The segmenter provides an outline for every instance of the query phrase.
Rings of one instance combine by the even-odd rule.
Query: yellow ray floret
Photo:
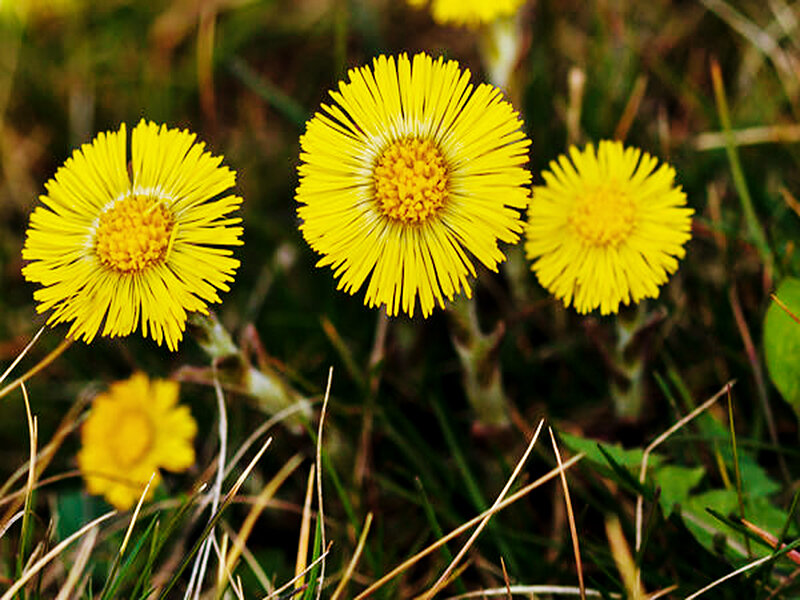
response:
[[[188,408],[178,404],[179,383],[165,380],[150,380],[143,373],[137,373],[127,380],[113,383],[108,392],[100,394],[94,400],[90,414],[81,429],[82,447],[77,456],[78,464],[90,493],[104,496],[110,504],[121,510],[129,509],[140,497],[152,475],[155,474],[148,494],[149,498],[160,481],[159,468],[177,472],[184,471],[195,463],[193,441],[198,428]]]
[[[67,336],[91,341],[100,331],[103,336],[127,336],[141,325],[142,333],[175,350],[182,336],[188,311],[207,313],[207,303],[219,302],[218,290],[226,291],[239,264],[228,247],[242,244],[240,218],[227,216],[238,208],[242,199],[229,193],[235,182],[235,172],[219,165],[223,158],[210,155],[191,133],[141,121],[132,131],[130,176],[128,170],[126,124],[116,132],[101,133],[90,143],[76,150],[48,183],[40,205],[32,212],[22,257],[31,262],[23,268],[24,277],[43,286],[34,293],[39,312],[53,310],[47,323],[72,322]]]
[[[678,260],[685,255],[684,245],[690,238],[692,208],[686,208],[686,197],[681,188],[674,185],[675,170],[665,164],[658,166],[657,159],[634,148],[624,148],[620,142],[601,141],[597,150],[590,144],[582,151],[573,146],[569,151],[569,157],[562,155],[542,175],[546,185],[534,187],[530,204],[527,230],[526,253],[541,284],[568,306],[572,303],[580,314],[599,308],[602,314],[617,313],[620,304],[635,303],[646,297],[658,297],[659,288],[678,267]]]
[[[413,317],[417,297],[424,317],[462,290],[469,297],[468,276],[476,276],[471,255],[493,271],[504,258],[497,241],[515,243],[523,228],[520,212],[528,203],[530,174],[524,167],[530,142],[523,132],[519,117],[497,88],[483,84],[473,88],[468,71],[461,71],[455,61],[434,60],[423,52],[413,57],[377,57],[371,65],[349,71],[349,82],[340,82],[338,90],[330,93],[335,103],[326,106],[309,121],[301,142],[300,182],[296,196],[302,232],[309,245],[322,256],[316,266],[330,265],[339,281],[338,288],[353,294],[367,281],[365,304],[385,307],[390,316],[402,311]]]
[[[441,25],[453,25],[474,27],[492,22],[497,19],[513,15],[526,0],[430,0],[430,10],[435,21]],[[411,6],[423,6],[429,3],[429,0],[407,0]]]

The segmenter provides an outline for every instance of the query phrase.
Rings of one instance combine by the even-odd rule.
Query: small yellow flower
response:
[[[39,197],[42,204],[33,211],[22,255],[30,263],[22,269],[27,280],[44,285],[34,293],[38,312],[53,311],[47,323],[73,322],[67,335],[90,342],[101,329],[105,336],[127,336],[141,324],[142,333],[175,350],[185,328],[187,312],[196,311],[207,314],[207,303],[220,301],[216,290],[226,291],[239,264],[227,247],[241,245],[241,219],[228,216],[243,200],[228,193],[235,182],[235,172],[219,165],[223,158],[210,155],[192,133],[141,121],[133,130],[131,145],[132,163],[128,172],[126,124],[116,132],[100,133],[92,143],[77,149],[46,185],[47,195]]]
[[[620,303],[627,305],[659,294],[659,288],[678,267],[678,260],[686,254],[683,246],[690,238],[692,209],[686,207],[686,197],[680,187],[674,187],[675,170],[666,163],[657,168],[657,159],[634,148],[624,148],[620,142],[601,141],[597,153],[590,143],[583,151],[571,146],[568,159],[564,154],[550,164],[550,171],[543,172],[545,186],[535,186],[530,204],[527,230],[526,253],[541,284],[568,306],[572,303],[580,314],[599,307],[602,315],[618,312]]]
[[[138,500],[151,476],[155,473],[148,495],[148,499],[160,481],[159,467],[176,472],[187,470],[196,461],[192,443],[198,429],[187,406],[177,405],[179,388],[178,382],[164,380],[150,380],[144,373],[136,373],[130,379],[112,384],[109,391],[96,396],[89,416],[81,430],[82,447],[77,456],[78,464],[91,494],[104,495],[110,504],[121,510],[127,510]]]
[[[526,0],[430,0],[433,19],[440,25],[451,25],[475,27],[490,23],[499,18],[512,16]],[[428,4],[429,0],[408,0],[410,5],[420,7]]]
[[[468,71],[461,71],[456,62],[420,55],[376,58],[372,66],[350,70],[348,83],[340,82],[339,92],[330,92],[335,104],[325,105],[308,123],[301,141],[300,183],[296,195],[301,230],[308,244],[323,256],[316,266],[331,265],[340,288],[353,295],[369,278],[365,301],[369,306],[386,305],[388,314],[394,316],[401,310],[413,317],[417,296],[424,316],[462,290],[470,297],[467,275],[476,276],[468,252],[493,271],[505,258],[497,241],[516,242],[523,228],[520,212],[528,203],[530,174],[524,167],[530,142],[521,130],[522,122],[498,89],[484,83],[473,89]]]

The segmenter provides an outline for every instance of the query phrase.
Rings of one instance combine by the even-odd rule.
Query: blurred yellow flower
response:
[[[235,172],[219,165],[223,158],[210,155],[192,133],[141,121],[132,131],[130,177],[128,169],[126,124],[116,132],[100,133],[91,144],[85,144],[71,156],[46,185],[47,193],[32,213],[22,256],[31,262],[23,268],[24,277],[43,286],[34,293],[39,313],[53,309],[47,323],[72,322],[67,336],[91,341],[102,328],[102,336],[127,336],[141,324],[142,333],[175,350],[184,332],[187,312],[198,311],[207,315],[207,303],[220,301],[216,290],[226,291],[239,264],[227,247],[241,245],[241,218],[227,216],[241,205],[242,199],[228,193],[235,182]]]
[[[309,121],[301,142],[300,182],[296,196],[302,232],[311,248],[323,255],[316,266],[331,265],[340,288],[353,295],[369,277],[365,301],[370,306],[385,305],[391,317],[402,311],[413,317],[417,295],[424,316],[462,290],[470,297],[467,275],[476,276],[468,252],[493,271],[504,258],[497,241],[516,242],[523,228],[519,210],[527,206],[530,174],[524,167],[530,142],[523,132],[520,119],[498,89],[484,83],[473,89],[468,71],[461,71],[457,63],[419,53],[410,60],[407,55],[374,58],[373,66],[350,70],[349,81],[330,93],[335,104],[326,106]]]
[[[573,146],[569,153],[550,163],[550,171],[543,172],[545,186],[535,186],[530,204],[527,230],[526,253],[541,284],[568,306],[572,303],[580,314],[600,307],[601,314],[616,313],[621,303],[627,305],[647,297],[658,297],[659,288],[678,267],[678,260],[686,254],[683,246],[690,238],[692,209],[686,207],[686,197],[680,187],[674,187],[675,170],[664,163],[657,168],[657,159],[634,148],[624,148],[621,142],[601,141],[597,150],[590,144],[582,151]]]
[[[83,5],[83,0],[0,0],[0,20],[13,18],[23,23],[27,21],[29,17],[35,18],[38,17],[59,16],[68,15],[81,9]]]
[[[195,461],[193,442],[198,428],[187,406],[177,404],[179,389],[178,383],[166,380],[150,380],[144,373],[136,373],[130,379],[112,384],[108,392],[100,394],[95,398],[88,418],[81,428],[82,447],[77,456],[78,464],[90,493],[104,496],[109,503],[121,510],[127,510],[138,500],[151,476],[155,473],[148,495],[149,499],[160,480],[159,467],[176,472],[187,470]]]
[[[496,19],[513,15],[526,0],[430,0],[432,17],[439,25],[453,25],[474,27],[492,22]],[[408,0],[410,5],[418,7],[428,4],[429,0]]]

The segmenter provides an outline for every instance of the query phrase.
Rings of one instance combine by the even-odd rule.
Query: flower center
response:
[[[435,215],[448,199],[448,174],[446,161],[440,150],[433,142],[411,137],[395,141],[382,152],[377,161],[373,174],[376,201],[383,214],[391,219],[405,223],[420,224]]]
[[[139,410],[130,410],[121,414],[112,435],[108,441],[110,452],[121,468],[130,468],[136,466],[153,448],[155,434],[154,425],[148,415]]]
[[[568,220],[578,235],[588,244],[595,246],[609,246],[616,247],[629,236],[634,226],[636,217],[636,208],[633,202],[625,192],[619,190],[617,186],[609,184],[587,192],[576,200],[574,208]]]
[[[96,253],[101,263],[105,266],[122,273],[130,274],[138,272],[165,259],[170,245],[174,225],[172,216],[162,203],[148,196],[132,195],[116,202],[100,216],[96,237]]]

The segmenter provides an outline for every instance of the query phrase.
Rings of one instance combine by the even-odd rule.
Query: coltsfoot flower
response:
[[[659,296],[659,288],[678,267],[678,260],[685,255],[684,245],[690,238],[692,208],[686,208],[686,197],[681,188],[674,185],[675,170],[666,163],[657,168],[657,159],[635,148],[624,148],[621,142],[601,141],[597,151],[591,143],[581,150],[571,146],[569,153],[550,163],[550,170],[541,173],[546,185],[534,187],[530,203],[525,248],[539,282],[568,307],[572,304],[579,313],[586,313],[600,307],[601,314],[617,313],[620,304],[638,303],[643,298]]]
[[[497,88],[484,84],[472,88],[470,74],[453,61],[435,60],[422,52],[410,59],[405,55],[375,58],[372,66],[350,70],[348,82],[341,82],[337,91],[330,92],[335,104],[326,106],[309,121],[301,142],[300,182],[296,195],[301,232],[311,247],[323,256],[316,266],[331,266],[340,288],[353,295],[368,279],[365,304],[385,307],[391,317],[402,311],[413,317],[417,296],[423,317],[462,290],[470,297],[467,275],[476,276],[469,253],[492,271],[505,259],[497,241],[516,243],[523,228],[520,212],[528,203],[530,175],[525,168],[529,144],[519,117]]]
[[[419,7],[430,3],[430,9],[434,20],[441,25],[453,25],[474,27],[490,23],[499,18],[512,16],[526,0],[408,0],[410,5]]]
[[[127,510],[138,500],[154,472],[156,474],[147,495],[151,498],[153,491],[160,481],[159,467],[176,472],[184,471],[195,463],[193,441],[198,429],[187,406],[178,405],[179,386],[177,382],[166,380],[150,380],[144,373],[136,373],[130,379],[112,384],[108,392],[99,394],[94,400],[90,414],[81,429],[82,447],[76,458],[90,494],[103,495],[110,504],[121,510]]]
[[[47,194],[32,213],[22,256],[31,262],[22,269],[26,279],[43,285],[34,294],[39,313],[52,310],[47,323],[72,322],[67,336],[89,342],[98,334],[111,337],[129,335],[141,325],[141,333],[175,350],[182,337],[188,312],[196,311],[207,314],[207,303],[219,302],[218,290],[227,291],[239,264],[228,247],[241,245],[241,218],[228,216],[240,206],[242,199],[229,193],[235,182],[235,172],[220,165],[222,158],[210,155],[192,133],[141,121],[132,131],[130,175],[128,169],[126,128],[124,122],[117,132],[100,133],[92,142],[77,149],[46,185]]]

